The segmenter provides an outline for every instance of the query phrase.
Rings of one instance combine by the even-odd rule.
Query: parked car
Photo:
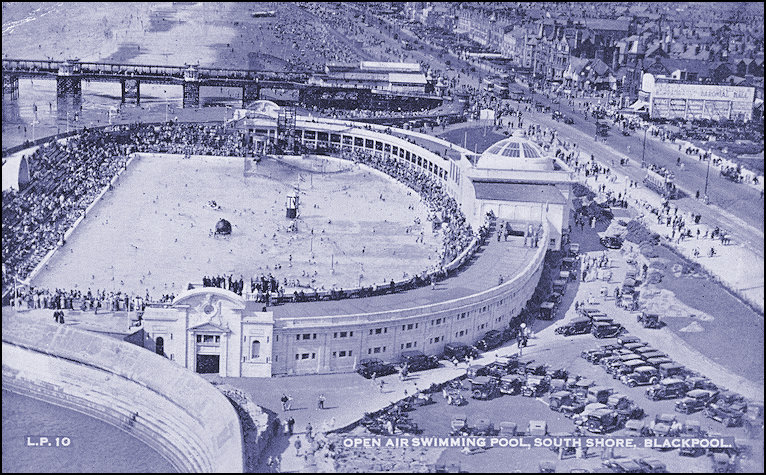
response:
[[[541,320],[553,320],[555,314],[556,308],[556,304],[553,302],[544,302],[540,305],[538,317]]]
[[[477,357],[479,352],[475,347],[459,343],[447,343],[444,348],[444,352],[443,353],[444,359],[451,360],[454,358],[460,361],[464,361],[469,358],[473,358]]]
[[[641,367],[645,365],[645,361],[638,359],[627,361],[618,366],[610,368],[610,371],[609,371],[614,379],[622,380],[622,377],[631,374],[635,372],[637,368]]]
[[[647,457],[635,458],[634,462],[640,466],[643,473],[668,473],[666,465],[664,463],[657,459]]]
[[[584,425],[589,432],[596,433],[608,433],[618,429],[621,427],[623,420],[617,412],[608,408],[601,409],[598,409],[589,415]]]
[[[495,348],[499,346],[503,343],[503,335],[501,331],[497,330],[491,330],[485,334],[483,338],[478,341],[475,346],[481,351],[487,351]]]
[[[652,366],[640,366],[635,368],[633,372],[622,376],[621,381],[625,384],[631,387],[635,387],[641,385],[655,385],[660,379],[658,369]]]
[[[606,404],[609,397],[614,391],[614,389],[609,387],[603,386],[593,386],[588,388],[587,395],[587,402],[598,402],[604,404]]]
[[[675,415],[665,413],[656,415],[654,420],[650,425],[650,430],[654,436],[663,437],[671,437],[680,433],[682,426],[677,420]]]
[[[661,328],[663,325],[658,314],[650,314],[643,312],[637,316],[637,321],[642,324],[645,328],[649,328],[654,329]]]
[[[474,399],[486,400],[494,397],[499,394],[498,387],[498,382],[496,379],[485,376],[479,376],[470,380],[471,386],[471,394]]]
[[[641,419],[644,415],[644,410],[625,395],[620,393],[614,393],[609,396],[606,403],[607,406],[615,410],[625,419]]]
[[[567,324],[559,327],[555,329],[555,333],[564,335],[565,336],[569,336],[581,334],[588,334],[591,330],[591,322],[588,318],[580,317],[576,318]]]
[[[694,389],[686,393],[685,397],[676,403],[675,408],[676,411],[686,414],[690,414],[704,409],[709,404],[715,401],[717,394],[717,392],[700,389]]]
[[[521,389],[524,382],[524,378],[518,375],[512,374],[504,376],[500,379],[499,387],[499,391],[504,394],[517,395],[521,393]]]
[[[643,473],[642,467],[634,461],[626,459],[610,459],[602,462],[603,465],[610,470],[615,473]]]
[[[591,333],[597,338],[611,338],[619,336],[619,334],[623,332],[624,328],[619,324],[599,323],[595,323],[592,327]]]
[[[647,397],[652,400],[672,399],[685,396],[686,392],[686,386],[683,380],[672,378],[667,378],[662,380],[657,384],[647,389],[646,392]]]
[[[719,398],[719,400],[708,405],[704,410],[705,416],[709,418],[722,423],[726,427],[740,427],[743,423],[744,413],[738,410],[732,405],[727,403]]]
[[[685,382],[689,391],[696,389],[702,389],[714,391],[718,391],[718,387],[714,383],[708,379],[704,377],[698,376],[694,376],[685,378]]]
[[[625,334],[618,337],[617,342],[620,345],[625,346],[626,344],[640,342],[639,338],[635,336],[627,334]]]
[[[562,413],[566,415],[570,415],[582,412],[585,407],[585,404],[576,398],[572,392],[568,391],[558,391],[551,394],[549,398],[549,408],[554,411]]]
[[[381,360],[376,358],[369,358],[367,359],[362,359],[358,364],[357,372],[365,378],[370,379],[374,373],[378,377],[389,375],[397,372],[396,367],[392,364],[385,363]]]
[[[406,366],[410,372],[432,369],[439,366],[438,358],[434,356],[424,354],[423,352],[415,350],[402,352],[399,360],[400,366]]]
[[[673,363],[668,363],[666,364],[660,365],[659,370],[660,374],[663,378],[680,377],[684,374],[686,370],[684,366],[679,364]]]
[[[521,395],[529,397],[537,397],[545,393],[548,389],[548,385],[545,376],[532,375],[528,375],[524,384],[521,390]]]

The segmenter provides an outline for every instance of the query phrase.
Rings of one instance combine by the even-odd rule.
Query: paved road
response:
[[[756,190],[745,185],[731,183],[716,175],[716,188],[709,188],[714,193],[710,206],[693,198],[694,188],[690,188],[701,178],[704,189],[704,171],[706,166],[691,158],[686,158],[686,169],[679,172],[674,163],[679,154],[672,154],[664,144],[660,144],[647,140],[646,161],[675,169],[681,188],[691,192],[693,196],[672,201],[672,204],[683,210],[700,214],[707,225],[718,226],[728,231],[733,237],[735,241],[743,243],[760,257],[764,256],[764,218],[763,201]],[[641,156],[641,141],[637,137],[609,136],[606,143],[594,141],[595,125],[569,113],[575,120],[575,125],[568,125],[552,120],[550,114],[533,112],[524,114],[525,122],[529,120],[559,131],[559,140],[578,143],[583,150],[595,154],[596,159],[611,167],[611,157],[629,156],[631,160],[628,166],[619,170],[641,184],[646,172],[640,168]],[[631,151],[627,153],[628,144]],[[711,170],[711,179],[714,174]]]
[[[677,184],[691,196],[678,201],[688,208],[705,216],[709,214],[708,207],[693,198],[697,190],[704,193],[707,164],[679,151],[677,145],[648,138],[646,142],[645,161],[671,170],[675,173]],[[758,190],[744,184],[736,184],[722,177],[716,168],[711,167],[709,176],[708,193],[711,204],[719,207],[735,216],[759,232],[752,236],[760,242],[760,248],[763,249],[764,214],[763,201]],[[572,126],[551,120],[550,114],[531,113],[533,117],[549,120],[540,120],[541,125],[552,126],[557,129],[564,140],[574,139],[580,143],[586,136],[592,143],[595,136],[595,121],[591,120],[585,121],[582,113],[573,111],[567,104],[553,104],[546,98],[538,94],[535,99],[551,106],[552,110],[560,110],[576,122]],[[643,133],[637,132],[630,136],[623,136],[617,127],[613,127],[606,142],[610,147],[640,164],[642,156]],[[682,157],[683,171],[675,164],[678,157]],[[638,177],[643,178],[643,171],[638,171],[634,180]],[[732,228],[723,222],[723,227]],[[738,226],[742,223],[734,223]]]

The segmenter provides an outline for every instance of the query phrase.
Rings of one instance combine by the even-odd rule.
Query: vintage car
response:
[[[521,395],[529,397],[535,397],[539,396],[543,394],[547,391],[548,387],[547,381],[545,376],[534,375],[530,374],[531,375],[527,375],[526,380],[521,390]]]
[[[391,364],[385,363],[381,360],[376,358],[368,358],[366,359],[362,359],[358,364],[357,372],[364,377],[368,379],[372,378],[373,374],[377,377],[385,376],[396,373],[397,371],[395,366]]]
[[[571,243],[569,246],[568,252],[569,256],[573,257],[577,257],[579,254],[580,248],[580,244],[578,243]]]
[[[470,380],[471,386],[471,394],[474,399],[485,400],[493,398],[499,393],[498,388],[498,382],[496,379],[485,376],[478,376]]]
[[[495,348],[499,346],[503,343],[503,335],[501,331],[495,330],[491,330],[485,334],[483,338],[478,341],[475,346],[481,351],[487,351]]]
[[[496,379],[500,379],[501,378],[509,373],[509,369],[508,365],[504,362],[499,361],[495,361],[486,365],[483,371],[483,375],[489,376]]]
[[[631,351],[636,352],[636,349],[646,347],[648,343],[638,341],[637,342],[627,343],[623,344],[622,347]]]
[[[500,379],[499,387],[499,391],[504,394],[517,395],[521,393],[521,389],[525,379],[521,376],[513,374],[508,375],[504,376]]]
[[[480,376],[486,376],[486,366],[477,364],[469,366],[466,370],[466,378],[471,379]]]
[[[646,359],[647,364],[653,366],[658,369],[659,369],[660,365],[668,363],[673,363],[673,360],[667,357],[662,356],[664,357],[654,357]]]
[[[618,337],[617,342],[618,344],[623,346],[623,347],[627,344],[632,343],[636,343],[642,341],[637,337],[632,335],[626,334],[625,334]]]
[[[581,307],[578,311],[579,314],[584,317],[588,318],[592,320],[595,316],[606,316],[606,314],[601,310],[597,308],[583,308]]]
[[[591,321],[587,318],[579,317],[574,319],[570,322],[555,329],[555,334],[561,334],[565,336],[569,336],[581,334],[585,334],[590,333],[591,327]]]
[[[624,330],[621,324],[599,323],[594,323],[592,327],[591,332],[596,338],[611,338],[619,336]]]
[[[722,423],[725,427],[740,427],[743,423],[744,417],[744,413],[737,409],[735,405],[729,404],[727,403],[719,397],[719,400],[708,405],[704,410],[704,416]]]
[[[624,429],[627,436],[638,437],[644,437],[649,435],[649,430],[646,426],[645,422],[640,420],[629,420],[625,422]]]
[[[686,414],[690,414],[704,409],[709,404],[715,401],[718,392],[700,389],[694,389],[686,393],[685,397],[676,403],[675,408],[676,411]]]
[[[647,345],[645,345],[640,347],[633,350],[631,351],[633,351],[641,356],[645,354],[654,352],[659,350],[657,350]]]
[[[609,397],[614,391],[614,389],[609,387],[603,386],[592,386],[588,388],[586,398],[588,403],[595,402],[599,402],[605,405]]]
[[[678,377],[683,376],[687,369],[682,365],[674,363],[667,363],[660,365],[659,370],[661,377],[665,378]]]
[[[734,472],[734,464],[731,458],[727,454],[723,453],[714,453],[712,457],[713,471],[715,473],[730,473]]]
[[[644,410],[638,406],[630,399],[626,395],[619,393],[614,393],[609,396],[606,403],[607,406],[615,410],[625,419],[638,419],[642,418],[644,414]]]
[[[599,348],[589,350],[585,350],[581,353],[581,357],[585,359],[593,364],[598,364],[601,359],[612,356],[614,353],[614,348],[607,348],[612,345],[606,345]]]
[[[637,316],[637,321],[642,324],[645,328],[657,329],[663,327],[662,323],[658,314],[650,314],[643,312]]]
[[[585,407],[585,404],[577,399],[571,391],[558,391],[551,394],[549,398],[549,408],[554,411],[562,413],[566,415],[570,415],[582,412]]]
[[[464,361],[469,358],[474,358],[478,356],[479,352],[475,347],[459,343],[447,343],[444,348],[443,357],[448,360],[456,359],[459,361]]]
[[[608,433],[620,428],[623,422],[623,420],[617,412],[608,408],[601,408],[603,409],[598,409],[589,414],[587,419],[584,423],[585,428],[590,432],[595,433]]]
[[[644,361],[640,359],[632,359],[634,360],[625,361],[618,365],[614,365],[606,369],[611,374],[614,379],[620,379],[624,376],[633,373],[636,369],[645,365]]]
[[[594,381],[586,378],[581,378],[569,386],[573,392],[578,398],[587,399],[588,389],[596,384]]]
[[[591,321],[593,325],[600,324],[612,324],[614,323],[614,319],[604,314],[600,314],[602,315],[594,315],[591,320]]]
[[[658,414],[649,426],[650,430],[653,435],[659,437],[671,437],[680,433],[682,426],[677,420],[675,415],[671,414]]]
[[[558,292],[562,294],[564,294],[566,289],[567,284],[567,280],[563,279],[555,279],[552,284],[552,288],[554,292]]]
[[[646,394],[649,399],[654,401],[658,400],[679,398],[685,396],[686,392],[686,386],[683,380],[674,378],[666,378],[661,380],[658,384],[652,386],[646,390]]]
[[[624,375],[620,378],[622,382],[630,387],[634,387],[642,385],[655,385],[660,379],[658,369],[652,366],[644,365],[634,368],[632,373]]]
[[[541,320],[551,320],[555,317],[556,305],[554,302],[544,302],[540,305],[538,317]]]
[[[693,376],[685,378],[685,382],[689,391],[695,389],[702,389],[714,391],[718,391],[719,388],[711,381],[707,378],[700,376]]]
[[[635,458],[634,462],[638,464],[641,468],[642,473],[668,473],[666,464],[657,459],[653,458],[645,457]]]
[[[407,366],[409,372],[412,372],[431,369],[435,368],[439,366],[439,362],[437,356],[427,355],[420,351],[415,350],[413,351],[406,351],[401,353],[399,361],[401,367]]]
[[[634,461],[627,459],[609,459],[603,461],[602,465],[611,471],[615,473],[642,473],[643,471],[640,465]]]
[[[650,359],[659,358],[667,358],[666,354],[658,350],[651,350],[653,351],[646,352],[641,355],[641,356],[644,360],[648,362]]]

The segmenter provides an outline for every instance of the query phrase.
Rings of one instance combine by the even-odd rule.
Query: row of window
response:
[[[409,343],[404,343],[400,345],[400,349],[404,349],[417,348],[417,342],[407,342]]]
[[[351,357],[352,355],[352,350],[343,350],[339,351],[333,351],[332,354],[333,358],[338,357]]]
[[[334,338],[340,338],[353,337],[354,333],[353,331],[344,331],[340,332],[334,332],[333,337]]]

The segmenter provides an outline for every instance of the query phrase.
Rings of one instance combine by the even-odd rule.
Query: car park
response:
[[[704,377],[698,376],[690,376],[685,379],[685,382],[689,391],[696,389],[702,389],[716,391],[719,389],[713,382],[708,379]]]
[[[644,385],[655,385],[660,379],[658,369],[652,366],[645,365],[636,367],[632,372],[621,377],[622,382],[630,387],[634,387]]]
[[[366,359],[363,359],[359,362],[357,372],[365,378],[370,379],[374,375],[378,377],[384,376],[396,373],[397,371],[395,366],[391,364],[385,363],[381,360],[376,358],[370,358]]]
[[[444,359],[451,360],[456,359],[459,361],[464,361],[469,358],[475,358],[479,352],[475,347],[459,343],[446,343],[443,353]]]
[[[587,318],[579,317],[574,319],[567,324],[559,327],[555,329],[555,333],[560,334],[565,336],[569,336],[590,333],[591,327],[591,321]]]
[[[570,387],[574,394],[578,397],[583,399],[583,400],[587,399],[588,389],[596,384],[594,381],[586,378],[582,378],[574,382]]]
[[[668,363],[674,363],[672,362],[674,361],[667,357],[651,357],[646,360],[647,364],[654,366],[654,367],[659,369],[660,365]]]
[[[438,367],[439,363],[437,357],[431,355],[427,356],[423,352],[414,350],[416,351],[406,351],[401,353],[399,361],[401,367],[407,366],[408,371],[412,372],[431,369]]]
[[[659,383],[647,389],[646,394],[649,399],[653,400],[672,399],[682,397],[686,394],[686,386],[683,380],[674,378],[667,378],[661,380]]]
[[[646,347],[647,345],[646,343],[642,342],[634,342],[632,343],[628,343],[623,345],[622,344],[623,348],[636,352],[634,351],[639,348]]]
[[[700,389],[695,389],[687,392],[680,401],[676,402],[675,409],[678,412],[689,414],[702,410],[709,404],[715,401],[717,394],[717,392]]]
[[[641,355],[642,359],[643,359],[648,362],[650,359],[657,358],[667,358],[666,354],[660,351],[656,350],[652,350],[652,351],[644,353]]]

